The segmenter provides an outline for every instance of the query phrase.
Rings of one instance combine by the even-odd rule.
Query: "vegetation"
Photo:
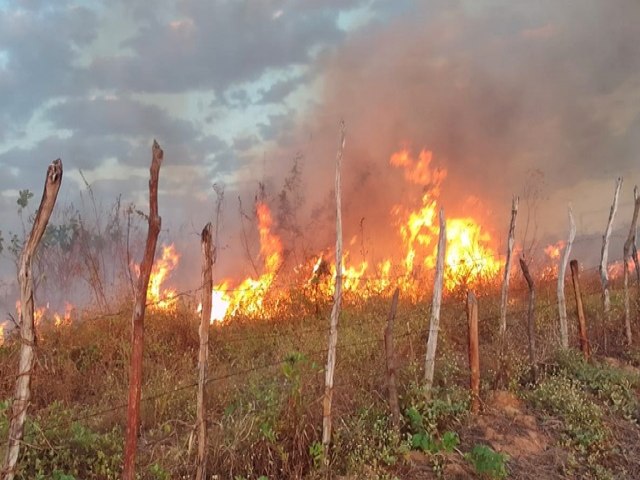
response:
[[[342,318],[338,348],[332,471],[353,478],[418,478],[416,472],[427,470],[435,477],[449,478],[457,468],[465,478],[525,478],[532,464],[555,472],[559,478],[633,478],[633,465],[640,457],[632,437],[620,436],[619,432],[638,432],[638,371],[621,363],[610,365],[598,360],[588,364],[576,353],[557,351],[550,335],[539,335],[541,374],[537,385],[529,385],[525,341],[517,332],[524,328],[524,314],[514,312],[509,375],[505,384],[524,401],[521,412],[536,418],[533,428],[561,453],[551,458],[542,452],[525,457],[506,453],[477,421],[488,414],[495,429],[504,413],[489,401],[496,378],[495,345],[489,332],[497,330],[497,295],[481,298],[481,338],[488,339],[481,347],[484,413],[479,417],[470,416],[468,388],[464,303],[453,298],[445,304],[437,362],[435,387],[430,400],[425,399],[422,382],[428,304],[401,302],[395,334],[399,366],[400,405],[404,413],[401,431],[393,430],[386,401],[382,336],[389,299],[382,297],[348,301]],[[329,298],[322,301],[318,315],[313,304],[275,307],[273,319],[238,318],[211,327],[209,401],[210,473],[226,479],[320,478],[322,449],[320,442],[321,406]],[[130,313],[124,304],[119,315],[104,316],[87,312],[74,318],[70,326],[56,327],[45,318],[39,330],[37,369],[34,376],[34,397],[20,463],[19,478],[110,479],[120,475],[130,344]],[[172,311],[150,310],[147,321],[139,468],[141,479],[191,478],[194,462],[195,385],[198,343],[196,307],[185,301]],[[0,349],[0,399],[0,436],[5,436],[19,342],[8,340]],[[539,334],[555,322],[555,310],[541,306],[538,321]],[[638,352],[619,349],[618,357],[633,358]],[[522,302],[524,291],[513,296]],[[596,293],[590,306],[596,309]]]

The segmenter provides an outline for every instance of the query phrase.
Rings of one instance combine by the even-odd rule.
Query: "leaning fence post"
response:
[[[446,248],[446,224],[444,214],[444,209],[441,208],[439,214],[439,235],[435,276],[429,330],[429,334],[425,359],[425,394],[427,398],[430,398],[433,382],[435,366],[435,359],[439,329],[440,313],[443,285],[444,270],[445,266],[444,263]]]
[[[63,172],[63,166],[60,159],[56,159],[48,166],[43,195],[29,237],[23,248],[20,258],[19,278],[21,299],[20,324],[20,338],[21,342],[18,375],[11,410],[11,416],[8,431],[8,439],[2,473],[4,480],[14,480],[15,472],[24,431],[24,425],[31,396],[30,384],[35,358],[34,291],[32,272],[32,261],[46,228],[55,204],[61,184]]]
[[[396,314],[399,295],[399,288],[396,288],[393,294],[391,307],[388,315],[384,338],[385,345],[386,361],[387,382],[389,402],[393,427],[398,431],[400,427],[400,413],[397,388],[396,383],[396,365],[393,338],[394,322]]]
[[[506,372],[506,348],[507,338],[506,334],[507,324],[507,316],[508,294],[511,270],[512,256],[515,243],[515,234],[519,200],[519,196],[513,196],[512,203],[511,217],[508,238],[506,258],[502,285],[500,311],[500,317],[499,358],[499,370],[496,379],[496,383],[502,383]]]
[[[558,274],[557,285],[557,289],[560,329],[562,347],[566,349],[569,345],[568,336],[567,313],[566,307],[565,288],[565,283],[566,269],[572,247],[576,234],[576,227],[571,207],[570,206],[568,211],[570,228],[568,240],[563,253]]]
[[[576,303],[578,322],[578,327],[580,344],[584,357],[588,360],[590,356],[590,348],[587,335],[586,322],[582,301],[579,274],[579,266],[577,260],[571,260],[570,265]]]
[[[529,358],[532,371],[533,383],[537,382],[536,344],[535,319],[535,285],[532,277],[529,272],[528,265],[524,257],[520,257],[519,261],[521,269],[529,290],[529,297],[527,317],[528,329],[529,353]]]
[[[507,252],[501,293],[500,316],[500,331],[501,337],[505,336],[507,324],[506,321],[507,305],[510,274],[512,255],[515,242],[515,234],[517,215],[518,211],[519,197],[514,196],[512,200],[512,207],[510,224],[508,237]]]
[[[468,322],[469,338],[469,356],[470,378],[471,402],[471,409],[472,413],[478,413],[480,409],[480,371],[479,348],[478,315],[478,305],[476,297],[472,291],[468,291],[467,295],[466,310]]]
[[[612,232],[613,222],[617,211],[619,195],[623,179],[619,177],[616,182],[613,202],[611,207],[606,229],[603,238],[603,243],[601,253],[601,260],[599,270],[603,292],[603,308],[604,312],[602,321],[603,325],[603,340],[605,353],[607,350],[607,326],[609,322],[610,310],[610,298],[608,274],[608,249],[610,236]]]
[[[624,296],[625,318],[625,328],[627,340],[627,344],[631,347],[632,343],[631,316],[629,292],[629,263],[632,246],[635,245],[637,221],[640,208],[640,198],[638,195],[638,189],[636,185],[634,188],[634,208],[632,220],[628,237],[624,244],[623,251],[624,277]]]
[[[204,228],[201,235],[201,242],[203,258],[202,273],[202,305],[199,332],[200,341],[198,365],[199,370],[197,400],[197,424],[199,429],[198,438],[198,450],[196,474],[196,480],[205,480],[206,476],[207,450],[207,441],[206,402],[205,388],[207,372],[208,354],[209,328],[211,319],[212,301],[213,279],[212,275],[213,261],[212,226],[209,222]]]
[[[335,263],[336,275],[335,280],[334,301],[331,313],[327,363],[325,374],[325,388],[323,400],[323,428],[322,432],[323,462],[327,477],[330,477],[330,460],[329,449],[331,440],[332,420],[332,404],[338,330],[338,322],[341,308],[342,288],[342,222],[341,199],[341,166],[345,142],[345,125],[343,120],[340,125],[340,142],[336,159],[335,189],[336,207],[336,242]]]
[[[139,428],[142,373],[142,364],[144,344],[144,318],[146,307],[147,291],[155,254],[157,241],[161,226],[161,219],[158,214],[158,188],[159,172],[163,157],[163,151],[154,139],[152,150],[152,157],[149,186],[150,210],[148,218],[148,230],[146,243],[137,283],[132,321],[133,334],[129,384],[129,392],[127,414],[127,426],[124,455],[123,480],[135,480],[135,463]]]

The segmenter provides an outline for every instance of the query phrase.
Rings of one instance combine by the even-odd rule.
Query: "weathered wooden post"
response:
[[[394,348],[393,338],[394,322],[396,314],[399,295],[399,288],[396,288],[393,294],[391,306],[387,320],[387,324],[384,336],[386,359],[387,386],[388,390],[388,398],[392,422],[394,429],[399,432],[400,426],[400,412],[396,382],[396,362]]]
[[[625,318],[625,328],[627,343],[630,347],[632,344],[631,316],[629,292],[629,263],[632,246],[635,246],[637,224],[640,207],[640,199],[637,186],[634,189],[634,208],[632,220],[628,237],[624,244],[623,251],[624,277],[624,296]]]
[[[124,455],[123,480],[135,480],[135,462],[139,429],[142,374],[142,364],[144,344],[144,318],[146,307],[147,291],[155,254],[157,241],[161,226],[161,219],[158,214],[158,190],[159,172],[163,158],[163,151],[155,140],[152,147],[152,157],[149,186],[150,210],[148,218],[148,231],[145,248],[136,287],[134,309],[132,317],[132,348],[129,383],[129,393],[127,413],[127,426]]]
[[[586,321],[584,313],[579,277],[579,266],[577,260],[571,260],[570,265],[572,275],[572,279],[576,303],[578,322],[578,328],[580,344],[584,357],[588,360],[590,356],[590,348],[587,334]]]
[[[569,348],[568,331],[567,316],[565,292],[565,282],[566,270],[571,250],[576,234],[576,227],[571,207],[569,207],[568,213],[570,226],[568,240],[563,253],[559,268],[557,284],[557,289],[560,329],[561,343],[563,348]]]
[[[444,272],[445,267],[444,263],[446,250],[446,223],[444,215],[444,209],[441,208],[439,214],[439,235],[435,276],[429,330],[429,334],[425,359],[425,394],[428,400],[430,398],[433,382],[435,366],[435,360],[439,330],[440,314],[443,286]]]
[[[505,336],[507,326],[506,319],[509,283],[513,249],[515,242],[515,234],[517,214],[518,212],[519,197],[514,196],[512,200],[512,207],[510,224],[508,237],[507,252],[502,286],[500,312],[500,331],[501,337]]]
[[[519,260],[521,269],[529,290],[529,297],[527,317],[528,329],[529,353],[529,357],[532,371],[533,383],[537,382],[536,344],[535,317],[535,285],[532,277],[529,272],[528,265],[523,255]]]
[[[199,370],[198,381],[197,403],[198,449],[196,476],[196,480],[206,480],[207,448],[207,430],[206,411],[207,411],[205,390],[207,373],[208,356],[209,328],[211,319],[213,280],[213,255],[212,226],[209,222],[204,228],[201,235],[201,242],[203,258],[202,271],[202,305],[199,332],[200,340],[198,366]]]
[[[603,335],[604,351],[607,352],[608,337],[607,326],[610,319],[610,297],[608,275],[608,253],[609,241],[613,226],[613,222],[617,211],[619,195],[623,179],[619,177],[616,182],[613,202],[611,207],[606,229],[603,238],[603,243],[601,253],[601,260],[599,270],[603,292],[603,317],[602,321],[603,325]]]
[[[336,243],[335,260],[336,276],[335,280],[334,301],[331,313],[327,363],[325,374],[325,388],[323,400],[323,429],[322,434],[323,456],[323,462],[327,478],[330,478],[330,454],[329,450],[331,441],[332,421],[332,404],[338,332],[338,324],[341,307],[342,291],[342,226],[341,203],[341,166],[345,143],[345,123],[341,120],[340,129],[340,142],[336,158],[335,194],[336,202]]]
[[[28,239],[23,248],[19,262],[19,278],[21,299],[20,318],[20,338],[21,342],[18,373],[12,405],[8,431],[8,438],[2,472],[3,480],[13,480],[16,474],[15,470],[20,452],[20,447],[24,432],[24,426],[31,396],[30,384],[35,358],[34,287],[32,272],[32,262],[53,210],[62,181],[63,171],[63,165],[60,159],[56,159],[48,166],[44,187],[43,195]]]
[[[513,250],[515,243],[515,234],[519,200],[519,196],[513,196],[512,203],[511,217],[508,237],[507,250],[503,280],[502,285],[500,311],[500,326],[498,362],[498,373],[496,376],[496,387],[504,381],[507,369],[506,360],[507,336],[506,337],[507,323],[507,316],[508,294],[512,261]]]
[[[472,291],[468,291],[467,295],[466,310],[468,322],[469,336],[469,356],[470,378],[471,404],[471,409],[472,413],[477,414],[480,409],[480,368],[479,349],[478,314],[478,305],[476,297]]]

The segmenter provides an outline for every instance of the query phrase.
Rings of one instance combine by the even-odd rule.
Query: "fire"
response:
[[[545,254],[547,255],[549,259],[554,260],[559,258],[561,253],[565,246],[565,242],[561,240],[554,244],[548,245],[544,250]]]
[[[46,311],[49,307],[48,303],[45,307],[34,307],[34,323],[36,326],[39,325],[43,318]],[[21,301],[17,300],[15,305],[18,316],[21,320]]]
[[[54,325],[57,327],[63,326],[67,326],[71,324],[71,314],[73,309],[73,305],[65,301],[65,311],[63,315],[56,313],[53,315],[54,321]]]
[[[445,169],[432,169],[432,152],[422,150],[417,160],[412,159],[410,154],[406,149],[391,155],[390,165],[404,169],[405,179],[416,184],[423,185],[425,192],[422,197],[421,205],[415,210],[409,210],[399,205],[394,207],[392,211],[398,220],[400,233],[405,245],[404,269],[407,279],[412,275],[419,265],[429,270],[435,268],[437,252],[436,246],[439,233],[437,218],[439,191],[447,173]],[[452,290],[461,285],[470,285],[495,278],[501,269],[502,263],[497,256],[491,236],[472,218],[449,218],[446,223],[447,235],[447,250],[445,260],[445,289]],[[411,288],[411,281],[407,280],[402,284],[405,289]]]
[[[621,260],[613,263],[610,263],[607,267],[607,271],[609,278],[613,279],[622,277],[624,274],[624,261]],[[635,269],[635,265],[632,260],[629,260],[627,264],[627,269],[629,273],[633,273]]]
[[[155,261],[151,273],[147,293],[147,301],[153,308],[163,310],[174,308],[177,301],[177,293],[175,289],[169,288],[163,288],[163,284],[178,264],[180,256],[176,250],[174,244],[162,247],[162,254],[160,258]],[[134,265],[134,270],[138,276],[140,274],[140,265]]]
[[[559,266],[557,261],[559,260],[562,252],[565,247],[566,243],[561,240],[553,244],[551,244],[544,248],[544,252],[547,258],[547,263],[543,268],[541,273],[541,277],[546,280],[551,280],[557,277],[559,270]]]
[[[491,237],[487,232],[483,232],[480,226],[471,218],[453,219],[447,221],[447,241],[445,286],[449,291],[460,285],[468,285],[483,281],[489,281],[498,275],[502,267],[502,263],[497,257],[495,252],[490,247],[492,241]]]
[[[1,347],[4,343],[4,324],[0,324],[0,345]]]
[[[354,260],[349,249],[357,244],[357,236],[351,236],[343,255],[343,292],[355,294],[359,298],[366,298],[373,292],[380,292],[396,284],[406,293],[415,298],[423,289],[415,282],[420,274],[435,268],[439,230],[437,218],[441,185],[447,176],[447,171],[433,166],[433,153],[423,149],[415,159],[408,150],[404,149],[391,155],[389,164],[403,170],[405,181],[424,187],[417,206],[411,208],[401,205],[394,206],[391,212],[397,221],[398,233],[403,245],[401,264],[396,263],[398,259],[386,258],[373,264],[365,258]],[[283,248],[281,240],[274,232],[274,223],[268,204],[259,200],[256,204],[257,229],[260,241],[260,256],[262,260],[262,274],[236,282],[228,279],[213,287],[211,323],[223,320],[236,314],[255,315],[262,313],[273,300],[278,301],[284,293],[273,288],[274,281],[283,262]],[[462,285],[467,286],[496,279],[504,265],[496,253],[495,240],[474,218],[468,216],[463,218],[448,218],[447,223],[447,242],[445,288],[450,291]],[[295,273],[308,272],[307,280],[302,286],[305,292],[313,298],[332,298],[336,271],[328,251],[293,269]],[[392,271],[401,274],[392,279]]]
[[[240,312],[250,315],[258,314],[263,310],[265,298],[273,282],[282,263],[282,244],[280,238],[273,233],[273,221],[271,211],[265,201],[257,201],[256,206],[256,213],[260,243],[260,255],[262,259],[264,273],[257,278],[248,277],[235,287],[231,287],[231,281],[227,280],[218,285],[214,286],[212,293],[212,309],[210,323],[221,321],[228,316]],[[198,308],[199,313],[202,308],[201,303]]]
[[[417,160],[412,159],[408,149],[404,149],[391,155],[390,164],[395,167],[400,167],[404,169],[405,179],[410,182],[415,184],[438,188],[447,176],[447,171],[443,169],[432,169],[431,166],[433,156],[431,151],[422,150],[419,155]]]

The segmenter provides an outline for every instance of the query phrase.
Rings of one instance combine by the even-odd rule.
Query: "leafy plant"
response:
[[[625,418],[630,419],[637,415],[639,403],[634,390],[640,385],[640,378],[636,375],[632,375],[610,366],[601,364],[592,364],[585,361],[583,357],[576,352],[560,352],[557,356],[557,360],[560,367],[560,373],[566,377],[576,379],[582,387],[608,404],[613,411],[621,413]]]
[[[410,439],[411,449],[420,450],[432,456],[432,468],[437,475],[441,475],[446,461],[445,454],[452,453],[459,444],[459,437],[454,431],[446,431],[439,440],[426,430],[424,420],[421,414],[414,406],[406,411],[413,434]]]
[[[309,450],[309,455],[311,456],[315,468],[319,468],[322,462],[324,451],[323,446],[321,442],[315,441],[310,445]]]
[[[509,457],[505,454],[496,452],[489,446],[482,444],[476,444],[470,452],[464,456],[471,464],[477,473],[490,479],[502,479],[507,477],[506,463]]]

